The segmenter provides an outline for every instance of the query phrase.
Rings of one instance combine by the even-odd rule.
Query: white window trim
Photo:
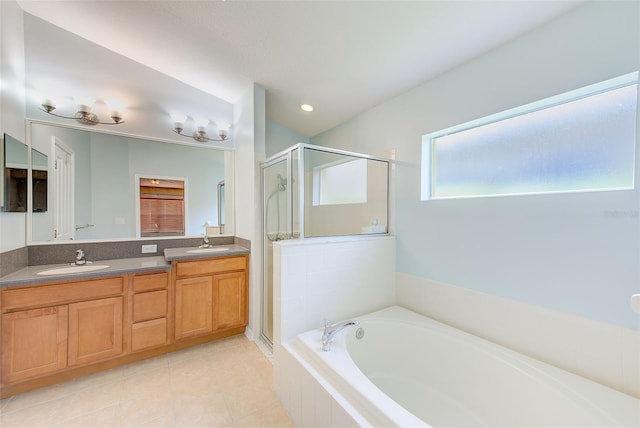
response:
[[[597,191],[622,190],[633,189],[634,186],[616,189],[604,189],[532,192],[489,195],[453,196],[445,197],[433,197],[432,188],[434,169],[432,163],[434,147],[433,141],[438,138],[481,126],[555,106],[616,89],[631,85],[638,84],[640,73],[636,71],[574,90],[490,115],[428,134],[422,136],[421,175],[421,200],[461,199],[543,194],[562,193],[575,193]],[[635,181],[635,168],[634,170],[634,183]]]

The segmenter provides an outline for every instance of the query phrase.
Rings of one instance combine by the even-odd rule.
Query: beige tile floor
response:
[[[161,356],[0,400],[0,428],[18,427],[25,428],[48,427],[80,428],[125,427],[181,428],[220,427],[294,427],[273,391],[273,366],[267,358],[253,342],[240,335]]]

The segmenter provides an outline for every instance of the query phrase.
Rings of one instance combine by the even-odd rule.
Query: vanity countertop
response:
[[[182,248],[166,248],[164,251],[164,255],[167,262],[177,260],[200,259],[205,258],[220,257],[232,255],[249,254],[250,250],[245,247],[235,244],[230,244],[228,245],[215,245],[208,249],[201,249],[192,247]]]
[[[30,284],[35,284],[83,279],[89,279],[131,273],[140,273],[149,271],[168,270],[172,267],[163,256],[153,256],[149,257],[131,258],[93,261],[93,265],[108,265],[108,267],[100,270],[68,274],[42,275],[38,275],[39,272],[57,268],[68,267],[70,264],[36,265],[27,267],[0,278],[0,288]]]
[[[220,257],[232,255],[246,254],[250,253],[249,249],[235,244],[217,245],[203,250],[196,247],[170,248],[164,250],[164,256],[159,256],[92,261],[92,265],[107,265],[108,267],[103,269],[77,273],[65,273],[49,275],[42,275],[37,273],[51,269],[70,267],[69,264],[37,265],[27,267],[0,278],[0,288],[15,286],[43,284],[52,282],[69,281],[81,279],[90,279],[132,273],[141,273],[150,271],[167,270],[171,269],[171,261]]]

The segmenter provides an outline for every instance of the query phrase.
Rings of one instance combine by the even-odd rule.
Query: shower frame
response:
[[[305,239],[305,201],[304,197],[305,181],[305,149],[313,150],[355,158],[384,162],[386,163],[386,207],[387,229],[386,233],[377,233],[376,235],[388,235],[390,220],[390,188],[391,160],[364,154],[304,143],[298,143],[271,156],[261,163],[262,239],[263,258],[261,281],[261,317],[260,336],[265,343],[272,347],[273,338],[264,334],[264,320],[267,309],[265,300],[267,283],[266,273],[273,270],[268,268],[268,249],[266,205],[266,199],[268,192],[265,181],[265,170],[286,159],[286,171],[288,182],[286,193],[287,200],[286,219],[286,237],[282,240],[297,239]],[[294,182],[298,191],[297,204],[297,214],[292,202]],[[295,177],[293,164],[294,158],[297,160],[298,166]],[[298,227],[295,231],[294,222],[297,217]],[[361,235],[356,233],[349,235],[335,235],[344,236]],[[271,314],[271,324],[273,321],[273,314]]]

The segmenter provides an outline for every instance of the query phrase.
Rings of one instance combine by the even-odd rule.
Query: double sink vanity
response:
[[[67,264],[30,266],[0,278],[1,353],[0,394],[2,398],[32,389],[217,339],[243,333],[248,322],[248,284],[249,250],[239,245],[232,244],[203,248],[166,248],[162,256],[104,260],[78,265]]]

